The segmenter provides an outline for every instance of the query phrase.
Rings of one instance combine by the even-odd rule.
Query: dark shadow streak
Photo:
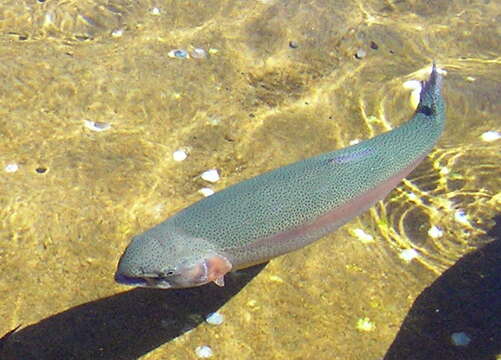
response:
[[[495,218],[496,224],[488,234],[494,241],[462,258],[453,266],[442,274],[429,288],[425,289],[415,301],[399,331],[396,338],[383,359],[388,360],[495,360],[497,354],[501,353],[501,214]],[[457,346],[452,344],[450,335],[456,332],[464,332],[472,339],[467,346]]]
[[[22,329],[14,333],[10,332],[0,339],[0,356],[1,360],[98,359],[106,359],[129,360],[136,359],[163,344],[177,337],[200,324],[209,313],[216,311],[243,288],[247,283],[263,269],[266,264],[262,264],[225,277],[225,287],[218,287],[213,284],[191,289],[173,290],[136,289],[75,307]]]

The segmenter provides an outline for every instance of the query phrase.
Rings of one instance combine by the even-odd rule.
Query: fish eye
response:
[[[162,277],[169,277],[174,275],[175,273],[176,272],[172,269],[166,269],[166,270],[159,272],[159,276]]]

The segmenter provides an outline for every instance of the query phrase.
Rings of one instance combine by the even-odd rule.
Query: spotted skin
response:
[[[190,206],[144,233],[134,237],[120,260],[115,278],[118,282],[129,285],[165,288],[179,288],[197,286],[213,281],[220,285],[224,285],[223,278],[227,272],[260,263],[302,247],[333,231],[383,198],[406,176],[412,171],[435,145],[443,130],[445,119],[445,106],[441,94],[442,78],[433,65],[430,77],[423,85],[418,108],[411,119],[397,128],[355,145],[335,151],[326,153],[276,169],[224,189]]]

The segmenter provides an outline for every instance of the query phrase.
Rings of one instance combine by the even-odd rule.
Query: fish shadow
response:
[[[225,286],[221,287],[211,284],[197,288],[173,290],[147,289],[136,289],[74,307],[17,331],[13,330],[0,339],[0,360],[96,359],[105,359],[128,360],[136,359],[152,350],[194,328],[204,321],[207,315],[216,311],[235,295],[267,265],[262,264],[225,276]]]
[[[384,360],[491,360],[497,359],[497,355],[501,352],[501,214],[494,218],[496,225],[487,233],[495,240],[480,249],[464,256],[418,296],[402,325],[394,341],[385,355]],[[451,340],[451,335],[455,333],[465,333],[471,341],[467,344],[454,345]]]

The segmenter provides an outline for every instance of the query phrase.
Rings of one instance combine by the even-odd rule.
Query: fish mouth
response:
[[[146,280],[142,278],[134,277],[127,276],[119,273],[116,273],[114,278],[116,282],[121,284],[133,286],[145,286],[148,284]]]
[[[171,284],[165,280],[160,278],[138,277],[133,277],[121,274],[117,272],[114,277],[116,282],[124,285],[140,287],[155,288],[160,288],[165,289],[172,288]]]

